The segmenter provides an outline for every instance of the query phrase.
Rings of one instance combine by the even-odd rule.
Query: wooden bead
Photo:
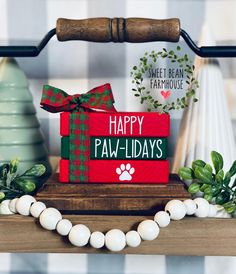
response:
[[[145,240],[150,241],[156,239],[159,234],[159,228],[156,222],[152,220],[143,220],[138,226],[137,231],[143,240]]]
[[[57,209],[53,208],[46,208],[41,214],[39,218],[39,221],[42,227],[48,230],[55,230],[58,223],[62,218],[62,216],[60,212]]]
[[[32,196],[28,195],[24,195],[20,197],[16,202],[16,209],[18,213],[24,216],[29,216],[30,214],[30,208],[32,204],[36,202],[35,198]]]
[[[88,243],[91,233],[88,227],[82,224],[78,224],[78,225],[73,226],[71,230],[70,229],[69,237],[69,241],[74,245],[80,247],[84,246]]]
[[[166,212],[169,213],[171,219],[174,220],[179,220],[183,219],[186,214],[186,210],[185,206],[183,202],[179,200],[171,200],[166,204],[165,209]]]
[[[120,251],[124,249],[126,245],[126,238],[124,232],[118,229],[113,229],[109,231],[108,231],[105,236],[105,244],[108,250],[109,249],[111,251],[116,252]]]
[[[4,200],[0,205],[0,214],[5,215],[10,215],[14,214],[9,208],[9,204],[11,200]]]
[[[133,247],[138,247],[141,243],[141,238],[137,231],[132,230],[132,231],[127,232],[126,235],[126,242],[128,246]]]
[[[11,200],[9,204],[9,208],[13,213],[17,213],[16,205],[16,201],[17,202],[19,198],[15,198]]]
[[[36,201],[38,202],[33,203],[30,209],[30,213],[33,217],[38,218],[39,218],[40,214],[46,209],[46,205],[44,203],[40,202]]]
[[[102,232],[96,231],[92,233],[90,239],[90,245],[94,248],[102,248],[104,246],[105,242],[105,236]]]
[[[70,221],[66,219],[62,219],[62,220],[58,222],[56,229],[59,234],[63,236],[67,236],[69,233],[72,227],[72,225],[71,221]]]
[[[206,199],[202,198],[197,198],[193,200],[196,204],[197,205],[197,209],[195,213],[195,216],[202,218],[207,217],[209,212],[209,203]]]
[[[190,199],[187,199],[183,201],[184,204],[186,209],[186,213],[187,215],[191,215],[195,214],[196,210],[197,210],[197,206],[195,202],[194,201]]]
[[[170,217],[168,213],[164,211],[160,211],[156,213],[154,217],[154,221],[158,224],[159,227],[165,227],[169,225],[170,221]]]
[[[223,206],[221,205],[214,205],[216,210],[215,216],[213,217],[218,218],[233,218],[231,217],[235,218],[236,217],[235,215],[236,213],[233,213],[232,215],[228,213],[227,212]],[[209,211],[208,218],[209,216],[210,218],[209,214],[211,214],[210,212],[210,208]]]
[[[226,211],[223,206],[219,205],[215,205],[216,207],[217,212],[216,213],[215,218],[231,218],[231,215],[228,213]],[[235,217],[234,214],[233,217]]]
[[[207,218],[208,217],[215,217],[217,213],[217,210],[216,205],[214,205],[210,204],[209,206],[209,210]]]

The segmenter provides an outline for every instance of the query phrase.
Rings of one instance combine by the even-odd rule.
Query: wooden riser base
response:
[[[170,177],[170,181],[167,185],[153,184],[71,184],[62,184],[58,182],[58,174],[56,174],[46,182],[42,188],[37,194],[37,199],[44,202],[49,206],[55,207],[60,210],[69,212],[74,211],[88,213],[88,212],[93,213],[118,213],[127,214],[131,212],[135,213],[146,214],[144,213],[150,214],[161,208],[170,200],[175,198],[178,199],[186,199],[190,197],[182,182],[177,178],[179,177],[173,175]]]

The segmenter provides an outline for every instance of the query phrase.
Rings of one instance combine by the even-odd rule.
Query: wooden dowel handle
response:
[[[57,21],[56,31],[58,40],[61,41],[76,40],[80,40],[98,42],[131,42],[136,43],[156,41],[161,41],[178,42],[180,35],[180,22],[178,18],[167,19],[163,20],[140,18],[112,18],[114,19],[106,18],[94,18],[79,20],[75,20],[60,18]]]

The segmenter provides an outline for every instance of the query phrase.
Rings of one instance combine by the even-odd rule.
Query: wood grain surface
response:
[[[138,248],[126,248],[120,253],[127,254],[154,254],[177,255],[193,255],[202,256],[209,255],[232,256],[236,255],[236,219],[202,219],[193,217],[189,217],[179,221],[172,221],[170,225],[166,228],[161,229],[160,233],[157,239],[153,241],[143,241]],[[31,217],[16,216],[0,216],[0,252],[24,252],[83,253],[109,253],[106,249],[96,250],[90,247],[79,248],[71,246],[66,237],[61,237],[55,232],[47,231],[41,228],[37,220]],[[70,219],[75,224],[82,223],[89,226],[92,232],[98,230],[105,232],[113,228],[120,228],[125,232],[131,229],[136,229],[138,223],[148,217],[140,216],[84,216],[72,215],[63,217]]]
[[[59,18],[57,21],[56,31],[57,37],[59,41],[80,40],[98,42],[131,42],[136,43],[156,41],[164,41],[175,42],[179,41],[180,33],[180,22],[178,18],[165,19],[161,20],[145,18],[97,18],[93,18],[78,20]]]
[[[169,183],[161,185],[162,184],[63,184],[58,182],[58,174],[56,174],[46,182],[41,190],[36,195],[37,199],[44,202],[49,206],[55,207],[60,210],[69,211],[95,211],[104,212],[123,211],[124,214],[130,213],[130,211],[153,213],[163,206],[170,200],[175,198],[178,199],[186,199],[190,197],[190,195],[185,188],[183,183],[178,178],[176,175],[171,175]]]

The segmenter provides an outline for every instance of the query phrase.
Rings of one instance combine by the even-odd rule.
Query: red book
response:
[[[89,136],[103,136],[120,137],[124,136],[143,137],[141,136],[150,137],[168,137],[170,133],[170,118],[168,114],[162,114],[154,112],[150,113],[144,112],[121,112],[113,113],[93,112],[88,113]],[[60,124],[60,132],[61,136],[70,136],[70,112],[65,112],[60,114],[61,115]],[[78,116],[81,115],[78,111]]]
[[[168,183],[168,160],[153,161],[139,160],[89,160],[88,175],[88,182],[91,183],[151,183],[149,184],[156,183]],[[70,182],[69,177],[69,160],[62,159],[60,162],[60,181],[66,183]]]

